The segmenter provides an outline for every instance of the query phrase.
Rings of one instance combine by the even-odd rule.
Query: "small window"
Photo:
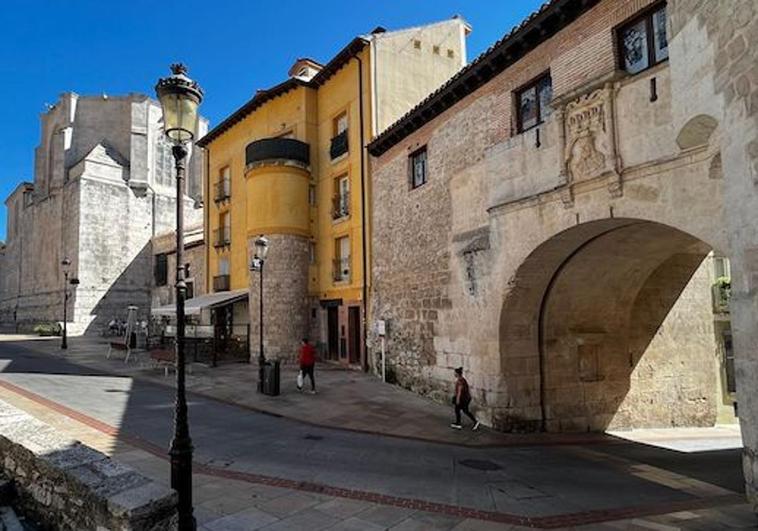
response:
[[[424,147],[416,151],[409,156],[409,178],[412,190],[428,182],[427,181],[427,151],[425,145]]]
[[[335,240],[335,246],[334,273],[333,277],[336,282],[349,280],[350,276],[351,263],[350,241],[349,237],[345,236]]]
[[[413,43],[415,49],[420,50],[421,48],[421,41],[419,40],[414,40]]]
[[[218,262],[218,274],[221,275],[229,275],[229,259],[225,257],[226,258],[221,258]]]
[[[454,50],[450,49],[448,49],[447,52],[447,57],[450,58],[454,58],[455,56]]]
[[[343,174],[335,179],[334,187],[333,206],[333,219],[339,219],[348,216],[350,212],[349,204],[350,205],[349,177],[347,174]]]
[[[433,54],[438,55],[440,54],[440,46],[436,45],[434,45],[433,48]]]
[[[646,13],[621,27],[618,32],[618,44],[621,68],[631,74],[636,74],[668,59],[668,44],[666,32],[666,11],[665,6]]]
[[[550,75],[546,74],[517,92],[516,96],[517,104],[517,111],[518,131],[523,132],[542,123],[549,115],[551,111],[550,102],[552,99],[552,84]]]
[[[348,120],[347,113],[343,112],[338,116],[334,119],[334,137],[342,133],[348,129]]]
[[[155,286],[163,286],[167,285],[168,277],[168,260],[167,254],[163,253],[155,255],[155,266],[154,270]]]

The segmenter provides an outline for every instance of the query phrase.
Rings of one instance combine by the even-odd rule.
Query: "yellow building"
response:
[[[353,40],[324,65],[310,59],[298,59],[290,69],[287,81],[259,92],[197,143],[206,153],[205,199],[208,292],[250,289],[251,350],[258,353],[259,290],[260,275],[249,271],[254,239],[263,233],[272,241],[263,272],[264,342],[267,357],[293,359],[302,336],[309,336],[319,345],[323,358],[365,367],[365,305],[371,280],[367,278],[370,234],[370,177],[365,145],[465,65],[465,38],[471,28],[456,16],[451,20],[389,33],[381,28]]]

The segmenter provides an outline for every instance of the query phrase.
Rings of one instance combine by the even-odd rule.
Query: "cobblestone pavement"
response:
[[[755,529],[756,519],[748,506],[740,501],[739,450],[687,454],[624,442],[585,445],[537,446],[472,449],[318,428],[193,396],[190,406],[196,456],[195,507],[202,529],[522,529],[521,523],[532,527],[593,529]],[[0,397],[162,482],[169,477],[165,455],[171,423],[171,390],[128,378],[103,375],[17,344],[0,343]]]

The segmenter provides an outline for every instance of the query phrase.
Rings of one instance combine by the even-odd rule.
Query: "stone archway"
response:
[[[507,402],[494,418],[499,428],[522,431],[589,431],[640,426],[701,425],[712,424],[716,414],[715,393],[716,366],[709,276],[704,269],[697,270],[712,247],[696,237],[661,223],[636,219],[605,219],[575,226],[548,239],[528,256],[511,280],[500,318],[501,368]]]

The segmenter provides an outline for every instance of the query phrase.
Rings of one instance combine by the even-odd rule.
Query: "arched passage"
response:
[[[710,280],[704,270],[693,277],[712,247],[691,235],[661,223],[633,219],[609,219],[579,225],[554,236],[535,249],[518,269],[510,283],[500,316],[501,369],[507,403],[500,407],[494,421],[500,428],[514,430],[582,431],[643,426],[706,425],[715,419],[716,361],[712,311],[709,298]]]

